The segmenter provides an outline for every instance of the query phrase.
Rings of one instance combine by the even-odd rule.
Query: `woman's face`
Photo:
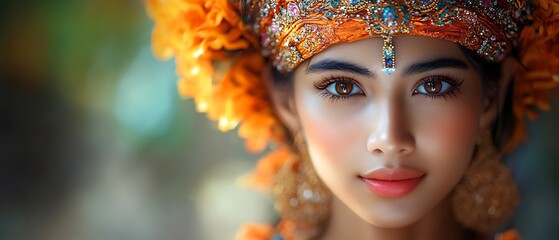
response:
[[[396,72],[388,73],[382,71],[382,39],[371,39],[336,45],[316,55],[295,70],[293,99],[299,128],[306,138],[310,157],[318,174],[335,196],[357,215],[369,223],[383,227],[402,227],[417,221],[443,200],[458,183],[470,162],[480,127],[480,119],[484,113],[483,87],[481,77],[455,43],[427,37],[403,36],[394,38],[396,61]]]

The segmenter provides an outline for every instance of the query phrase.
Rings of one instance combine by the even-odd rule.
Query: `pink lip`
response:
[[[423,178],[425,173],[419,171],[411,168],[403,167],[399,167],[395,168],[381,168],[361,176],[360,177],[370,191],[382,197],[400,197],[404,196],[416,188]]]

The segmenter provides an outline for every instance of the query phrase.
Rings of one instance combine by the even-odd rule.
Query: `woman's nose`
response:
[[[367,141],[367,150],[376,156],[393,157],[412,153],[415,149],[415,140],[410,130],[411,119],[407,116],[405,107],[400,104],[395,103],[391,104],[385,104],[374,113],[375,117],[374,125]]]

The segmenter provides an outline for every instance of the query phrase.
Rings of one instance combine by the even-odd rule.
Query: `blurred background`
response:
[[[217,125],[195,111],[193,101],[178,98],[174,62],[161,62],[154,59],[150,47],[150,37],[153,24],[147,16],[141,0],[44,0],[10,1],[3,0],[0,11],[0,239],[135,239],[202,239],[215,240],[232,239],[240,224],[247,221],[272,223],[274,219],[270,196],[255,190],[240,188],[237,178],[251,170],[259,156],[248,154],[234,132],[223,134],[217,130]],[[559,152],[558,144],[559,98],[553,102],[554,112],[542,114],[537,125],[531,123],[529,130],[532,141],[518,149],[507,159],[522,190],[522,201],[513,222],[525,239],[554,239],[559,225]]]

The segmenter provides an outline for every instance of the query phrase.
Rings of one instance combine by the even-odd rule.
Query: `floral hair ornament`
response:
[[[207,113],[209,118],[218,121],[219,130],[225,131],[238,127],[238,135],[245,139],[248,150],[255,152],[264,150],[272,142],[275,149],[260,160],[253,174],[247,178],[249,184],[264,188],[271,187],[276,173],[289,157],[291,153],[285,131],[273,112],[261,75],[267,61],[283,72],[289,72],[305,60],[337,43],[358,41],[362,39],[380,37],[384,39],[382,59],[385,71],[392,71],[396,67],[393,37],[400,35],[414,35],[434,37],[458,43],[490,61],[499,61],[512,52],[516,53],[519,62],[514,81],[513,109],[516,119],[512,135],[502,150],[509,151],[525,138],[524,117],[536,118],[536,109],[549,109],[549,90],[557,86],[559,69],[559,0],[480,0],[397,0],[393,1],[369,0],[263,0],[256,1],[197,0],[145,0],[148,11],[155,23],[152,42],[155,55],[165,60],[175,56],[179,78],[178,86],[181,96],[194,98],[198,111]]]
[[[272,111],[261,75],[265,61],[259,50],[261,49],[258,38],[243,21],[238,8],[226,0],[145,0],[147,11],[155,23],[152,38],[153,51],[157,57],[164,60],[175,57],[179,79],[177,83],[180,95],[185,98],[194,98],[198,112],[205,112],[209,118],[218,122],[218,127],[222,132],[238,128],[238,135],[246,140],[246,146],[249,151],[256,152],[262,151],[271,142],[279,143],[275,150],[260,160],[255,173],[246,178],[246,184],[266,189],[272,185],[274,173],[289,156],[291,150],[285,145],[283,128]]]

